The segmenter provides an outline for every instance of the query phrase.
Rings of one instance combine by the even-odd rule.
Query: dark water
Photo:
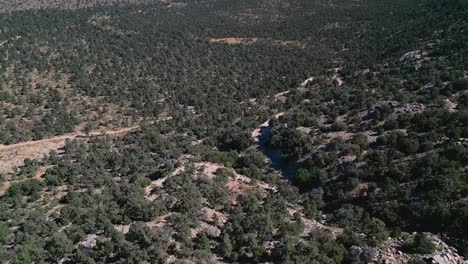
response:
[[[267,143],[271,133],[271,129],[272,129],[270,125],[261,127],[260,135],[258,143],[258,149],[266,156],[267,156],[271,163],[270,166],[273,169],[280,172],[286,178],[291,179],[298,169],[299,168],[299,164],[293,161],[289,162],[285,161],[281,158],[282,154],[280,149],[276,149],[269,147]]]

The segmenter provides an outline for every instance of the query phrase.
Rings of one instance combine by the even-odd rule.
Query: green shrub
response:
[[[419,233],[412,238],[413,239],[409,238],[405,243],[403,247],[406,252],[417,254],[430,254],[434,252],[436,248],[435,244],[428,238],[424,234],[420,233]]]

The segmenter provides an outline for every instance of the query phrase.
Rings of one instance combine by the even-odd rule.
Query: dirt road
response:
[[[6,173],[11,171],[16,166],[22,166],[25,158],[34,159],[39,159],[44,157],[44,155],[48,155],[50,151],[63,148],[67,139],[84,138],[99,136],[103,134],[106,135],[122,135],[135,130],[140,129],[138,125],[130,127],[122,128],[115,130],[108,130],[102,129],[93,131],[87,135],[77,132],[40,140],[24,142],[10,145],[0,145],[0,173]]]

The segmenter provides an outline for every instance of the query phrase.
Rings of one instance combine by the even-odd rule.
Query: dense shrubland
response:
[[[40,139],[82,129],[89,132],[91,126],[125,126],[141,120],[141,129],[121,137],[105,137],[68,141],[60,155],[53,153],[43,161],[30,161],[9,176],[11,185],[0,199],[0,260],[12,263],[45,263],[65,260],[74,263],[159,263],[171,259],[210,262],[215,256],[227,262],[330,263],[368,263],[388,236],[401,237],[405,242],[401,250],[410,254],[430,254],[435,248],[422,232],[439,233],[468,255],[467,233],[468,207],[467,155],[468,119],[466,5],[463,1],[366,1],[362,2],[285,0],[281,1],[211,1],[184,1],[185,5],[170,7],[162,3],[100,7],[88,9],[24,11],[0,15],[0,143],[7,144]],[[251,136],[252,129],[281,111],[285,114],[268,122],[271,130],[265,141],[266,149],[280,151],[282,163],[294,168],[289,178],[273,170]],[[250,45],[211,43],[208,38],[263,38]],[[211,176],[196,165],[200,163],[218,168]],[[303,45],[280,44],[274,41],[297,41]],[[284,100],[273,95],[290,89]],[[327,228],[309,228],[318,222],[326,223]],[[315,80],[299,88],[303,81],[313,75]],[[45,174],[36,178],[39,168],[45,168]],[[420,233],[410,237],[401,231]]]

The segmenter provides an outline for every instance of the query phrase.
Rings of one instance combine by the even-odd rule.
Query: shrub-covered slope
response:
[[[51,153],[40,159],[26,159],[19,168],[9,167],[0,179],[0,263],[139,263],[210,262],[333,263],[405,262],[440,261],[447,257],[460,264],[467,253],[468,188],[466,147],[468,135],[467,6],[465,1],[399,1],[213,0],[207,1],[157,2],[64,10],[48,9],[0,14],[0,142],[7,155],[0,155],[5,161],[15,155],[19,143],[35,146],[43,138],[68,140],[49,146]],[[131,127],[123,133],[99,135],[99,131],[110,131]]]

